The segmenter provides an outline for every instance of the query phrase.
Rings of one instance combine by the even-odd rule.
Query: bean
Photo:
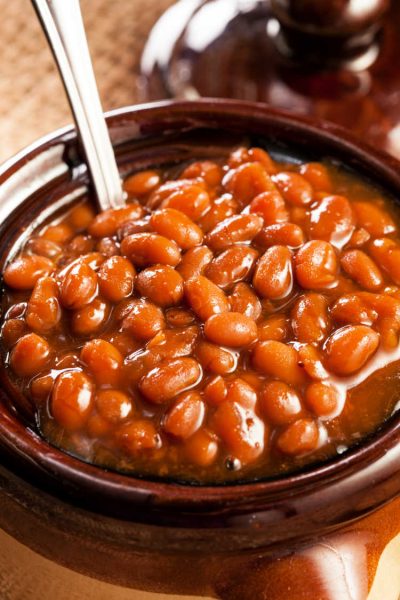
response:
[[[382,287],[383,283],[382,275],[379,269],[372,259],[367,254],[360,250],[355,249],[353,250],[349,250],[342,255],[340,263],[343,269],[352,279],[362,287],[368,290],[374,291]]]
[[[399,285],[400,283],[400,246],[390,239],[386,238],[374,239],[370,245],[369,243],[369,251],[373,258],[379,265],[382,269],[386,271],[394,282]]]
[[[98,214],[89,226],[88,229],[89,234],[97,238],[109,237],[115,235],[119,227],[125,222],[130,220],[134,221],[141,218],[144,214],[144,210],[142,206],[135,202],[124,207],[116,209],[109,209]]]
[[[245,163],[229,171],[223,180],[223,184],[227,192],[231,193],[234,197],[243,206],[247,205],[251,201],[260,194],[274,189],[271,179],[263,166],[258,162]]]
[[[187,356],[193,353],[195,344],[199,335],[199,328],[195,325],[178,330],[168,329],[161,331],[146,345],[150,349],[158,356],[159,360],[163,360],[167,358],[177,358],[180,356]]]
[[[300,297],[293,309],[291,315],[293,332],[299,342],[312,343],[316,343],[321,341],[326,337],[329,327],[328,308],[326,299],[322,295],[314,293],[309,293]]]
[[[388,320],[383,319],[377,324],[377,328],[379,332],[381,344],[385,351],[391,351],[397,348],[399,343],[399,328],[392,323]]]
[[[204,335],[213,343],[235,348],[245,347],[251,345],[257,338],[257,327],[254,321],[248,317],[239,313],[226,312],[219,314],[215,314],[206,321],[204,328]]]
[[[302,228],[293,223],[279,223],[277,224],[268,226],[263,228],[260,233],[255,237],[254,243],[263,247],[267,247],[277,245],[283,245],[293,249],[300,247],[305,242],[305,238]]]
[[[191,358],[183,357],[161,363],[161,365],[153,369],[142,378],[139,383],[139,390],[148,401],[157,404],[162,404],[169,401],[188,388],[196,384],[200,378],[202,373],[201,368],[198,362]]]
[[[168,325],[178,328],[185,327],[192,324],[195,320],[195,316],[191,311],[181,308],[170,308],[166,313],[166,317]]]
[[[337,375],[346,376],[356,372],[364,366],[377,350],[379,343],[379,334],[369,327],[361,325],[349,325],[335,331],[328,339],[325,344],[326,367]]]
[[[286,223],[289,219],[289,215],[283,198],[279,192],[274,190],[263,193],[255,197],[251,202],[249,207],[250,213],[259,214],[263,219],[265,226],[281,223]]]
[[[257,393],[259,392],[265,379],[262,375],[252,370],[243,371],[243,369],[240,374],[241,375],[241,379],[251,386]]]
[[[313,200],[313,190],[311,184],[303,176],[293,172],[281,172],[271,177],[273,181],[286,201],[296,206],[303,206],[311,204]]]
[[[182,212],[190,219],[196,223],[205,213],[209,209],[211,202],[208,192],[203,189],[203,187],[197,184],[192,184],[191,186],[171,194],[167,199],[162,202],[162,208],[172,208]]]
[[[10,318],[3,323],[1,330],[1,338],[3,346],[8,349],[12,347],[24,334],[26,329],[26,325],[24,319]]]
[[[131,398],[125,393],[116,389],[108,389],[106,390],[99,390],[96,395],[95,400],[96,407],[100,415],[107,421],[114,424],[120,423],[130,417],[133,411],[133,408]]]
[[[300,227],[303,231],[307,231],[309,227],[310,213],[308,207],[292,206],[289,211],[290,215],[290,222]]]
[[[43,256],[49,259],[55,259],[61,254],[62,250],[61,246],[49,240],[44,239],[39,237],[31,238],[29,239],[25,247],[26,252],[30,254]]]
[[[258,342],[255,346],[253,353],[252,359],[254,367],[265,374],[282,381],[290,385],[299,385],[303,383],[305,378],[302,370],[299,365],[299,359],[298,354],[295,348],[278,341],[272,340],[268,340],[263,342]]]
[[[265,298],[276,299],[283,298],[289,295],[292,290],[293,281],[292,262],[292,254],[290,250],[283,246],[273,246],[266,251],[262,257],[258,261],[253,279],[253,285],[257,292]]]
[[[199,328],[196,326],[190,326],[183,329],[177,330],[165,329],[154,336],[154,338],[147,344],[147,348],[152,350],[158,357],[160,361],[169,358],[176,358],[193,354],[195,345],[199,336]]]
[[[315,346],[308,344],[304,344],[298,349],[299,364],[303,369],[306,375],[312,379],[319,381],[329,378],[329,374],[326,370],[322,362],[322,356]]]
[[[77,310],[90,303],[95,297],[97,290],[97,275],[85,262],[78,262],[68,269],[61,282],[60,291],[60,301],[65,308]]]
[[[205,371],[221,375],[233,372],[236,368],[237,364],[237,357],[229,351],[220,347],[217,345],[202,341],[196,347],[196,357]]]
[[[277,314],[267,318],[259,324],[258,329],[258,336],[260,341],[274,340],[277,341],[284,341],[289,335],[291,329],[289,320],[287,318],[284,314]]]
[[[62,245],[69,241],[74,236],[74,231],[71,226],[66,223],[60,223],[56,225],[51,225],[47,226],[41,234],[42,238],[56,243]]]
[[[241,282],[234,286],[232,293],[229,297],[230,309],[233,312],[241,313],[255,321],[257,321],[261,315],[262,309],[261,303],[256,295],[248,284]]]
[[[147,419],[140,419],[123,425],[116,433],[116,438],[119,445],[129,454],[135,455],[144,451],[154,450],[160,448],[162,444],[160,436],[151,420]]]
[[[147,348],[152,350],[158,357],[160,361],[169,358],[177,358],[181,356],[187,356],[192,354],[199,335],[199,328],[196,326],[189,326],[184,329],[178,330],[165,329],[157,334],[147,345]]]
[[[280,381],[273,381],[265,384],[261,392],[260,397],[261,410],[270,423],[280,426],[290,424],[298,418],[302,411],[302,407],[299,396],[294,389],[285,383]]]
[[[84,264],[91,268],[95,273],[105,260],[103,256],[98,252],[92,252],[80,256],[71,262],[70,262],[62,269],[57,273],[57,279],[62,280],[67,274],[71,269],[77,265]]]
[[[226,383],[224,379],[220,376],[215,376],[208,382],[204,389],[204,398],[209,406],[217,406],[226,400],[228,391]]]
[[[181,174],[181,179],[193,179],[202,178],[208,187],[212,188],[218,187],[221,183],[224,172],[221,166],[214,162],[210,161],[203,161],[199,162],[195,162],[188,166]]]
[[[367,230],[362,228],[358,228],[360,229],[355,229],[349,241],[347,246],[351,248],[354,247],[358,248],[363,246],[369,242],[371,238],[371,236]]]
[[[229,168],[235,168],[245,163],[252,162],[260,162],[268,174],[272,174],[276,173],[276,166],[273,160],[267,152],[261,148],[255,147],[251,148],[241,147],[231,153],[228,162]]]
[[[330,176],[328,170],[325,166],[320,163],[313,162],[311,163],[303,164],[300,169],[300,173],[312,186],[315,191],[320,191],[328,193],[332,192],[332,184]]]
[[[152,338],[154,335],[165,327],[165,321],[164,316],[160,308],[144,298],[139,300],[134,300],[130,308],[130,311],[124,319],[122,323],[122,329],[131,333],[136,338],[140,340],[146,341]]]
[[[326,198],[331,195],[323,191],[315,191],[314,194],[314,202],[317,203],[321,202]]]
[[[299,419],[288,426],[283,433],[281,433],[277,439],[276,445],[281,452],[287,455],[296,456],[311,452],[317,449],[319,441],[319,433],[317,425],[313,419]]]
[[[188,459],[193,463],[201,467],[206,467],[211,465],[216,459],[218,451],[218,443],[211,434],[211,433],[204,429],[200,429],[185,442],[185,453]]]
[[[121,224],[118,228],[116,233],[117,237],[120,241],[129,235],[139,233],[151,232],[150,216],[149,215],[134,221],[127,221]]]
[[[333,319],[339,323],[372,325],[378,317],[378,312],[370,306],[368,306],[360,294],[349,294],[341,297],[335,302],[330,311]]]
[[[121,374],[121,370],[123,358],[120,352],[110,343],[102,339],[94,339],[87,342],[82,348],[80,356],[81,360],[87,367],[89,371],[93,376],[97,383],[101,385],[106,384],[113,386],[118,384]]]
[[[216,198],[207,211],[198,221],[198,224],[204,233],[207,233],[216,227],[221,222],[239,212],[239,203],[229,194],[225,194],[219,198]]]
[[[355,227],[355,223],[353,211],[349,201],[344,196],[332,195],[324,198],[311,212],[309,229],[311,238],[328,241],[337,248],[343,247],[350,239]]]
[[[93,438],[99,439],[110,436],[113,431],[113,425],[99,414],[95,413],[95,414],[90,415],[88,420],[86,424],[86,430],[88,435]]]
[[[400,299],[384,294],[374,294],[366,292],[360,292],[359,295],[360,299],[371,309],[377,313],[381,319],[387,319],[392,320],[400,328]]]
[[[113,314],[115,321],[121,321],[128,315],[132,308],[137,302],[137,298],[132,297],[127,299],[122,300],[114,309]]]
[[[104,257],[110,258],[114,256],[120,256],[120,248],[118,243],[114,239],[110,237],[106,237],[99,240],[96,245],[96,251],[100,252]]]
[[[242,466],[253,462],[264,452],[264,440],[266,427],[263,422],[251,410],[244,408],[241,404],[233,402],[223,402],[216,410],[212,421],[215,431],[222,440],[231,454],[241,462]]]
[[[56,370],[60,371],[66,369],[75,369],[81,365],[79,358],[77,354],[73,352],[68,352],[56,358],[55,364]]]
[[[68,244],[67,248],[67,252],[73,257],[78,257],[92,252],[94,248],[94,241],[91,237],[81,234],[74,237]]]
[[[260,216],[253,214],[234,215],[226,219],[220,223],[206,235],[206,243],[213,250],[223,250],[230,245],[238,243],[249,242],[258,234],[262,227],[263,221]]]
[[[148,208],[153,210],[161,205],[164,208],[168,207],[180,210],[196,223],[210,206],[210,200],[203,181],[190,179],[188,180],[170,181],[165,183],[152,194],[147,204]]]
[[[191,308],[202,321],[205,321],[213,315],[229,311],[229,303],[223,291],[217,286],[204,276],[199,276],[188,280],[184,285],[185,297]]]
[[[59,295],[59,291],[56,281],[50,277],[41,277],[36,283],[27,306],[26,321],[27,325],[33,330],[39,333],[45,333],[55,328],[61,319],[61,311],[58,299]]]
[[[165,208],[152,214],[150,221],[152,227],[155,232],[171,240],[174,240],[182,250],[187,250],[201,244],[203,237],[203,232],[187,215],[180,211],[170,208]]]
[[[205,406],[200,394],[197,392],[186,392],[177,398],[173,405],[166,414],[164,419],[163,426],[164,430],[169,434],[180,439],[185,440],[189,438],[199,430],[202,425],[205,415]]]
[[[130,355],[134,352],[139,350],[142,346],[141,342],[136,339],[127,331],[121,331],[107,336],[106,335],[104,339],[114,345],[120,353],[124,356]]]
[[[247,382],[240,378],[236,378],[228,384],[227,397],[226,396],[227,401],[232,403],[236,403],[242,406],[247,409],[252,410],[256,409],[257,399],[257,394],[255,391]]]
[[[107,321],[110,314],[110,307],[107,303],[97,297],[89,304],[76,311],[73,313],[71,323],[73,332],[77,335],[82,336],[89,336],[93,334],[98,333]]]
[[[136,284],[137,289],[140,294],[147,297],[153,302],[158,305],[165,307],[179,304],[183,297],[183,280],[179,273],[171,267],[167,265],[159,265],[157,266],[149,267],[140,272],[137,277]]]
[[[105,261],[100,268],[98,275],[99,287],[100,292],[105,299],[111,302],[116,303],[132,294],[136,272],[130,261],[123,257],[119,256],[113,256]]]
[[[45,368],[49,360],[51,349],[49,343],[42,337],[34,333],[28,333],[19,339],[16,343],[11,352],[10,359],[10,365],[15,374],[19,377],[30,377],[37,374]]]
[[[305,401],[308,407],[316,416],[323,417],[331,416],[336,413],[340,402],[340,392],[330,384],[321,382],[314,382],[307,387],[305,395]]]
[[[379,237],[387,235],[396,231],[396,226],[390,215],[375,204],[368,202],[353,202],[353,208],[356,215],[357,224],[364,229],[373,237]]]
[[[143,350],[136,351],[131,355],[126,357],[124,362],[123,373],[124,381],[128,381],[130,385],[134,387],[138,384],[140,379],[159,364],[160,360],[158,354],[150,349]]]
[[[68,371],[60,374],[56,379],[52,393],[51,400],[51,412],[53,417],[58,423],[62,427],[70,431],[76,431],[85,426],[93,407],[93,395],[94,387],[92,382],[86,374],[81,371]]]
[[[148,209],[153,210],[159,207],[164,200],[168,199],[171,195],[176,193],[185,191],[187,188],[191,188],[194,184],[199,185],[202,190],[206,189],[205,188],[204,182],[200,182],[200,180],[184,179],[177,180],[169,180],[163,183],[158,189],[154,190],[149,199],[146,205]]]
[[[123,239],[121,243],[121,252],[131,260],[131,262],[140,267],[151,265],[155,263],[175,266],[179,263],[181,256],[179,248],[175,242],[157,234],[147,233],[140,233],[130,235]]]
[[[324,289],[332,287],[335,283],[337,278],[337,270],[338,268],[336,255],[332,246],[327,242],[320,240],[315,240],[305,243],[295,256],[295,270],[297,279],[300,286],[307,289]]]
[[[41,277],[49,275],[54,269],[54,263],[48,258],[47,257],[32,254],[34,255],[23,255],[12,261],[6,268],[3,275],[4,281],[9,287],[18,290],[28,290],[33,289],[38,279]]]
[[[231,286],[235,283],[246,279],[250,274],[258,257],[258,252],[251,247],[237,245],[239,246],[233,246],[224,251],[211,261],[206,268],[205,273],[206,277],[220,287],[224,289]]]
[[[185,281],[186,280],[202,275],[206,267],[211,261],[213,257],[213,254],[207,246],[198,246],[187,251],[183,256],[181,261],[177,267],[177,270]]]
[[[69,223],[75,231],[87,229],[87,228],[94,219],[95,215],[94,209],[88,203],[84,202],[77,205],[71,210],[68,216],[68,221]]]
[[[101,266],[105,261],[105,257],[98,251],[94,251],[79,257],[76,262],[82,262],[86,264],[95,271],[98,271]]]
[[[50,374],[46,374],[35,378],[30,382],[29,392],[34,401],[37,406],[42,405],[48,400],[52,391],[54,384],[53,378]]]
[[[153,191],[160,185],[161,179],[157,171],[151,170],[145,170],[133,174],[124,180],[124,190],[128,193],[130,197],[136,197],[141,198],[146,196]]]

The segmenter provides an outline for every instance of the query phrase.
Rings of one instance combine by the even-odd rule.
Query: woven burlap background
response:
[[[0,0],[0,163],[42,135],[71,122],[69,108],[51,55],[29,0]],[[138,102],[137,78],[140,54],[151,26],[159,16],[175,0],[82,0],[81,4],[97,79],[103,104],[105,110]]]

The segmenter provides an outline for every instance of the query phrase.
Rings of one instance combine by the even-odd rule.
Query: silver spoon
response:
[[[88,165],[96,193],[98,206],[102,210],[124,206],[124,195],[114,153],[103,113],[92,66],[80,8],[79,0],[31,0],[36,11],[58,67],[68,98],[85,152]]]

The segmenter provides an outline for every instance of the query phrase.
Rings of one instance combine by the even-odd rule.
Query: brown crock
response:
[[[381,554],[389,542],[400,534],[400,443],[400,415],[394,415],[377,433],[339,457],[290,476],[263,481],[221,486],[198,486],[126,476],[89,465],[49,445],[36,433],[31,407],[15,393],[3,369],[0,396],[0,528],[48,559],[97,579],[136,589],[181,594],[205,595],[226,600],[366,600]],[[232,146],[246,141],[267,147],[276,157],[291,160],[318,160],[328,157],[366,177],[396,199],[400,197],[400,164],[332,125],[310,122],[257,104],[212,100],[192,103],[162,103],[111,112],[107,118],[122,175],[137,168],[200,156],[213,156]],[[2,266],[7,255],[12,254],[34,224],[88,192],[88,178],[74,130],[69,128],[46,137],[4,165],[0,173],[0,251]]]

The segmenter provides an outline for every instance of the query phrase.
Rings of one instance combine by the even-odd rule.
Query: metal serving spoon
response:
[[[68,98],[85,152],[97,198],[98,207],[102,210],[124,206],[124,195],[116,161],[102,109],[92,66],[80,8],[79,0],[31,0],[36,11],[58,67]]]

